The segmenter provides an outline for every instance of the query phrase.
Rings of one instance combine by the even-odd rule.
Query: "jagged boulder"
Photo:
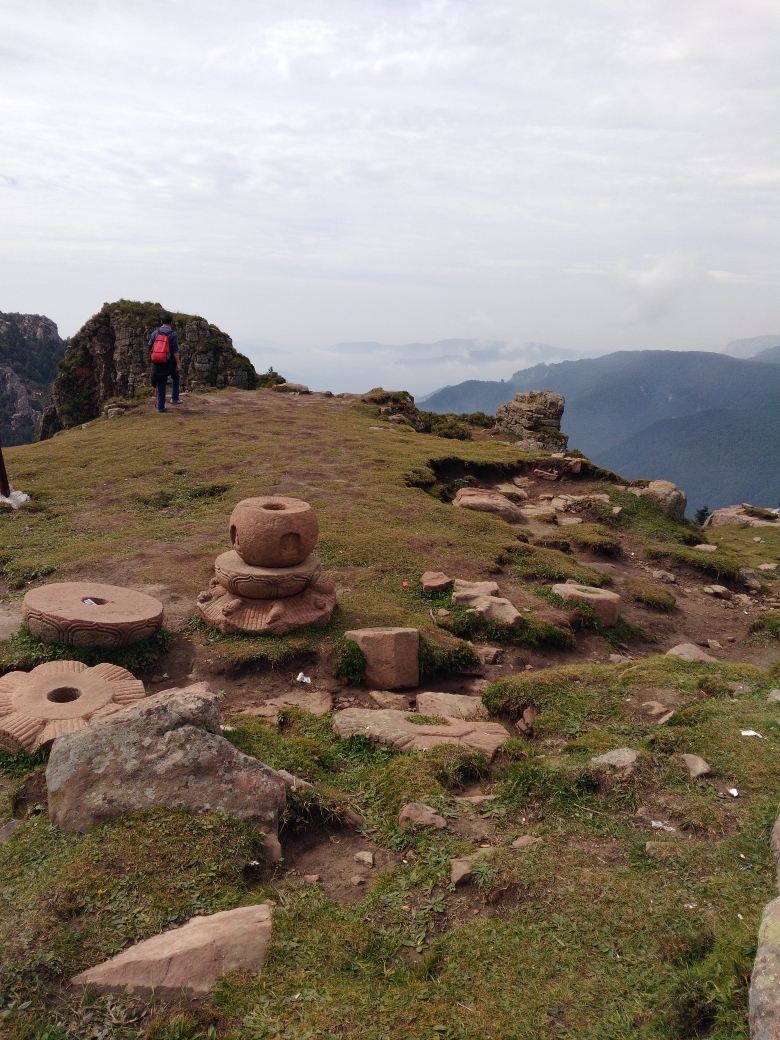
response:
[[[66,832],[86,831],[123,813],[143,811],[160,806],[190,809],[197,812],[220,811],[252,822],[266,832],[265,849],[269,858],[278,859],[281,852],[277,835],[278,812],[286,803],[286,785],[276,772],[250,756],[241,753],[221,735],[217,696],[202,682],[182,690],[169,691],[148,698],[127,709],[92,721],[87,728],[59,737],[54,744],[46,772],[50,819]]]
[[[632,493],[639,497],[644,498],[652,502],[665,513],[674,519],[683,520],[687,506],[687,495],[672,482],[665,480],[652,480],[645,488],[631,488]]]
[[[568,437],[560,432],[561,421],[566,401],[562,395],[551,391],[539,391],[535,390],[516,394],[512,401],[500,406],[496,413],[496,428],[514,433],[522,439],[518,446],[526,450],[546,450],[557,452],[565,449],[568,443]]]
[[[149,335],[160,323],[165,310],[158,304],[121,300],[104,306],[70,340],[52,389],[50,403],[43,416],[40,437],[45,439],[62,429],[67,429],[98,417],[106,400],[117,397],[131,398],[139,390],[148,386],[151,366],[147,344]],[[200,316],[177,313],[172,318],[179,338],[183,391],[204,387],[254,389],[258,377],[249,359],[236,351],[229,336]]]

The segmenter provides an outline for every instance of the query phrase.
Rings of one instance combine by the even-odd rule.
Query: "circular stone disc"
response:
[[[34,718],[48,720],[58,720],[89,716],[113,699],[112,683],[97,675],[91,674],[91,668],[83,671],[66,674],[41,674],[30,673],[30,678],[16,690],[11,698],[13,710]]]
[[[161,627],[163,620],[163,605],[159,600],[143,593],[121,587],[91,582],[64,582],[45,585],[27,592],[23,604],[23,619],[31,633],[42,641],[76,646],[109,648],[123,646],[150,637]]]
[[[321,561],[314,553],[310,554],[302,563],[289,567],[268,568],[250,565],[244,562],[234,549],[218,556],[215,562],[215,572],[220,584],[234,595],[251,599],[267,600],[293,597],[303,592],[320,577],[321,570]]]

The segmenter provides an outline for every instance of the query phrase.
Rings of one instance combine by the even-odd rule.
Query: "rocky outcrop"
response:
[[[683,520],[687,506],[687,495],[672,482],[665,480],[652,480],[644,487],[630,489],[631,493],[638,497],[647,499],[668,515],[674,519]]]
[[[105,402],[112,398],[131,398],[139,391],[149,386],[151,366],[147,344],[149,335],[160,323],[165,310],[159,304],[121,301],[103,306],[71,339],[51,391],[50,403],[43,416],[40,437],[45,439],[62,429],[67,429],[98,417]],[[183,391],[207,387],[253,389],[257,382],[257,374],[249,359],[236,351],[229,336],[200,316],[176,313],[172,320],[179,337]]]
[[[48,400],[49,387],[56,375],[58,363],[65,352],[66,344],[59,336],[56,324],[49,318],[39,315],[12,313],[0,313],[0,433],[5,446],[32,442],[35,436]]]
[[[278,859],[281,852],[277,835],[278,812],[286,803],[286,785],[276,772],[257,760],[240,752],[221,735],[217,697],[203,683],[184,689],[155,695],[119,712],[92,721],[87,727],[56,739],[46,771],[50,819],[66,832],[86,831],[121,814],[142,811],[161,806],[224,813],[252,822],[265,832],[265,852],[270,859]]]
[[[512,401],[500,406],[496,413],[496,428],[513,433],[520,439],[517,446],[525,450],[548,450],[552,452],[559,452],[566,449],[569,438],[560,431],[565,402],[563,395],[550,391],[530,391],[516,394]]]
[[[720,508],[711,513],[705,522],[704,527],[715,527],[731,525],[737,525],[755,527],[776,526],[780,525],[780,518],[775,511],[753,506],[748,503]]]

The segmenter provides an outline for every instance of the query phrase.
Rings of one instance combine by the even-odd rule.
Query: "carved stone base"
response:
[[[330,582],[321,580],[299,595],[280,599],[266,600],[252,599],[235,596],[224,589],[215,578],[210,588],[198,596],[198,610],[204,621],[226,633],[265,634],[282,635],[305,625],[324,625],[329,621],[336,603],[335,587]]]
[[[40,665],[29,672],[9,672],[0,679],[0,749],[15,753],[21,751],[32,752],[43,746],[50,746],[58,736],[86,727],[92,718],[113,713],[145,697],[144,684],[125,669],[115,665],[104,663],[91,668],[79,661],[55,661]]]
[[[302,563],[289,567],[271,568],[252,566],[244,562],[235,550],[220,554],[215,561],[215,572],[220,584],[229,592],[235,596],[256,600],[268,600],[288,598],[302,593],[311,585],[317,582],[321,572],[321,561],[313,552]]]
[[[116,648],[148,638],[161,628],[163,621],[163,604],[152,596],[122,587],[91,582],[63,582],[48,584],[32,590],[25,595],[23,603],[23,619],[31,634],[45,642],[83,647]]]

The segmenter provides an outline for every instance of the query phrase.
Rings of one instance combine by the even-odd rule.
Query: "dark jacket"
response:
[[[158,334],[162,333],[168,336],[171,354],[170,360],[165,364],[152,363],[152,375],[156,377],[164,375],[167,376],[172,375],[176,370],[176,360],[174,356],[179,353],[178,335],[169,325],[164,325],[159,327],[152,332],[148,341],[148,349],[151,351],[152,346]]]

